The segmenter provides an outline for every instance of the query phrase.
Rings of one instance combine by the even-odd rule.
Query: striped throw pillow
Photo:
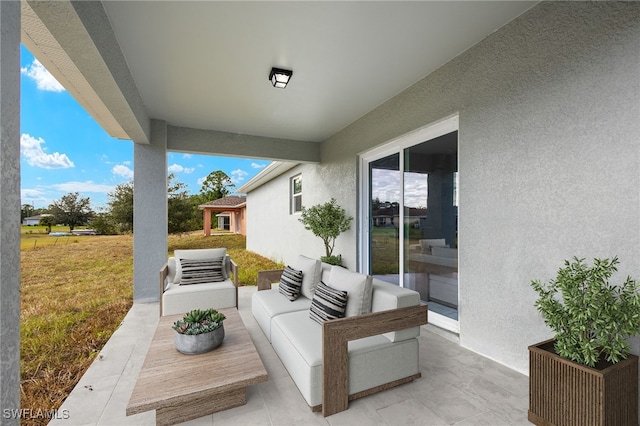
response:
[[[180,285],[186,285],[224,281],[223,268],[224,257],[217,257],[209,259],[180,259],[182,274]]]
[[[327,285],[320,281],[315,290],[310,309],[310,318],[321,324],[322,322],[330,320],[344,317],[348,298],[347,291],[337,290]]]
[[[279,284],[279,292],[292,301],[296,300],[299,296],[302,285],[303,276],[303,272],[292,268],[290,266],[286,266],[281,276]]]

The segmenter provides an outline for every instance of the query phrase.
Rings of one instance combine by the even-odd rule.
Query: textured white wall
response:
[[[621,257],[620,279],[629,274],[640,279],[639,173],[640,159],[640,4],[628,2],[551,2],[540,4],[323,143],[320,166],[302,165],[306,206],[333,197],[355,217],[357,209],[358,153],[455,113],[459,113],[460,218],[459,225],[460,344],[525,373],[528,369],[527,346],[551,335],[533,306],[535,295],[528,285],[533,278],[550,279],[566,257]],[[271,230],[263,219],[249,218],[251,249],[286,260],[298,252],[316,256],[323,249],[278,210],[289,206],[272,195],[288,194],[288,187],[270,190],[281,183],[279,179],[249,195],[249,216],[260,210],[274,210]],[[348,268],[356,269],[357,243],[355,228],[338,240],[337,252],[345,256]]]
[[[332,166],[305,164],[289,170],[273,180],[251,192],[247,199],[247,249],[261,254],[274,260],[289,263],[294,262],[297,255],[301,254],[315,258],[325,255],[324,246],[321,239],[313,235],[311,231],[305,230],[303,224],[299,222],[300,214],[290,214],[290,178],[302,173],[303,185],[303,206],[308,207],[329,201],[332,196],[344,207],[351,202],[354,194],[348,190],[355,184],[351,178],[343,187],[335,188],[331,183],[338,179],[343,179],[338,172],[327,175]],[[347,254],[352,252],[352,246],[355,239],[355,225],[351,230],[338,237],[333,254]],[[347,267],[355,268],[355,255],[344,260]],[[355,210],[346,212],[355,218]]]

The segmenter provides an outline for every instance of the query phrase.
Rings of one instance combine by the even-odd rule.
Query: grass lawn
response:
[[[132,305],[133,289],[133,239],[132,235],[118,236],[87,236],[53,237],[35,231],[40,227],[23,227],[21,261],[21,408],[39,410],[58,408],[116,329]],[[169,256],[176,249],[225,247],[239,267],[239,281],[241,285],[255,285],[259,270],[283,267],[263,257],[245,250],[245,236],[231,234],[206,237],[195,233],[187,235],[169,237]],[[22,424],[46,424],[45,420],[25,419]]]

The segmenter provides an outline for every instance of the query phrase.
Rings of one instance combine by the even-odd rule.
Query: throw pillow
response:
[[[321,263],[319,259],[314,259],[301,255],[299,255],[296,261],[293,265],[294,268],[303,272],[303,279],[302,283],[301,294],[307,298],[312,299],[314,294],[315,288],[321,277]]]
[[[346,308],[345,317],[355,316],[371,312],[373,285],[371,276],[353,272],[339,266],[333,266],[327,280],[327,284],[336,289],[340,290],[347,291],[349,295],[349,300]]]
[[[224,257],[217,257],[210,259],[180,259],[182,274],[180,285],[185,285],[224,281],[223,270]]]
[[[310,318],[319,323],[330,320],[344,317],[347,304],[348,295],[346,291],[337,290],[325,284],[321,280],[316,287],[310,308]]]
[[[303,279],[303,272],[294,269],[287,265],[281,276],[279,284],[279,292],[289,299],[291,301],[295,300],[299,297]]]
[[[194,260],[211,259],[217,257],[225,257],[226,253],[226,248],[218,248],[216,249],[179,249],[174,251],[174,256],[176,260],[176,271],[174,279],[174,284],[180,284],[182,277],[182,271],[180,259],[190,259]]]

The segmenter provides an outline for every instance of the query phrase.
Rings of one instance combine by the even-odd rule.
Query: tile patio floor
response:
[[[249,388],[246,405],[187,422],[182,425],[350,425],[446,425],[471,426],[531,425],[527,420],[528,398],[528,377],[462,348],[456,343],[433,332],[430,326],[423,327],[420,338],[420,361],[422,378],[410,383],[351,402],[347,411],[325,418],[321,414],[311,412],[251,314],[250,303],[255,287],[240,287],[239,292],[240,313],[269,374],[269,381]],[[53,420],[48,424],[53,426],[86,425],[155,425],[155,412],[148,412],[129,417],[125,417],[125,409],[158,319],[158,304],[135,304],[96,360],[61,407],[68,415],[68,419]]]

